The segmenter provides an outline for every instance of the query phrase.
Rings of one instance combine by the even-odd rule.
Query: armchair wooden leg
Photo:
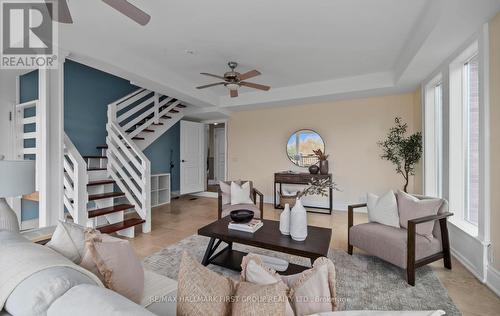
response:
[[[409,265],[406,271],[407,275],[407,281],[411,286],[415,286],[415,269],[414,265],[411,265],[411,268]]]
[[[348,254],[351,255],[353,254],[353,246],[349,244],[348,247]]]
[[[451,270],[452,268],[450,249],[449,234],[448,235],[447,223],[446,218],[441,220],[440,221],[440,225],[442,241],[444,267]]]

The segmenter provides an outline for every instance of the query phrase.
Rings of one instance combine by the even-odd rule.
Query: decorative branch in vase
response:
[[[311,182],[309,182],[308,187],[301,191],[297,193],[297,199],[300,199],[305,196],[312,195],[328,196],[328,192],[330,188],[336,191],[340,191],[340,190],[335,182],[327,178],[323,179],[311,179]]]
[[[329,169],[328,162],[327,158],[328,160],[329,155],[325,154],[321,149],[316,149],[318,150],[313,150],[313,152],[317,157],[319,161],[319,168],[320,174],[324,175],[328,174]]]

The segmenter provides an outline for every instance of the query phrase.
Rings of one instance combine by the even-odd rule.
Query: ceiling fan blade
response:
[[[221,85],[225,84],[225,82],[219,82],[217,83],[209,84],[197,87],[195,88],[199,89],[202,89],[214,86]]]
[[[216,75],[208,73],[199,73],[206,76],[209,76],[224,80],[225,80],[225,78],[221,76]]]
[[[230,90],[230,96],[231,98],[238,97],[238,90]]]
[[[53,4],[57,6],[57,16],[53,16],[53,11],[49,10],[52,20],[56,21],[61,23],[72,24],[73,22],[69,8],[66,0],[46,0],[44,1],[48,4]]]
[[[256,70],[252,70],[240,75],[238,79],[242,81],[247,79],[255,77],[260,75],[262,74],[258,71]]]
[[[139,24],[143,26],[149,23],[151,16],[137,7],[126,0],[102,0],[102,1],[118,11],[125,15]]]
[[[252,88],[266,91],[270,90],[271,87],[269,86],[262,85],[254,83],[246,82],[240,82],[240,85]]]

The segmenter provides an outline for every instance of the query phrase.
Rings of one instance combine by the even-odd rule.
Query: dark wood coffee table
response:
[[[247,253],[232,249],[233,243],[238,243],[308,258],[313,262],[317,258],[327,256],[332,232],[331,229],[309,226],[308,229],[308,236],[305,241],[301,242],[294,241],[291,237],[282,235],[279,230],[279,221],[263,220],[264,224],[259,230],[254,233],[249,233],[228,229],[228,225],[231,220],[228,216],[221,219],[199,229],[197,234],[210,238],[202,263],[204,265],[213,264],[237,271],[241,271],[241,263],[242,259]],[[307,267],[290,263],[288,269],[279,273],[287,275],[301,272],[310,267]],[[228,245],[218,252],[216,251],[223,241]]]

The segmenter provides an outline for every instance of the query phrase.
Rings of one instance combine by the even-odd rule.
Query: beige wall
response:
[[[403,181],[401,176],[395,174],[393,164],[379,158],[381,152],[377,144],[385,135],[394,122],[394,117],[401,116],[409,125],[410,132],[415,132],[417,123],[419,131],[421,126],[420,92],[327,103],[237,112],[232,114],[228,126],[228,163],[229,179],[250,179],[254,181],[257,188],[263,192],[267,199],[272,199],[273,189],[273,172],[286,170],[307,171],[292,164],[287,157],[285,149],[289,136],[298,129],[312,129],[318,132],[324,139],[334,179],[343,191],[334,193],[334,204],[340,206],[364,200],[366,192],[382,193],[387,190],[401,188]],[[410,181],[409,192],[420,192],[421,180],[419,176],[417,181]],[[413,182],[420,186],[416,190]]]
[[[500,43],[500,13],[490,22],[490,119],[490,150],[491,154],[490,158],[491,178],[491,185],[490,189],[491,195],[491,237],[494,260],[493,267],[500,271],[500,230],[498,226],[500,223],[500,196],[498,193],[500,190],[500,166],[498,163],[500,160],[500,144],[499,140],[500,130]]]

